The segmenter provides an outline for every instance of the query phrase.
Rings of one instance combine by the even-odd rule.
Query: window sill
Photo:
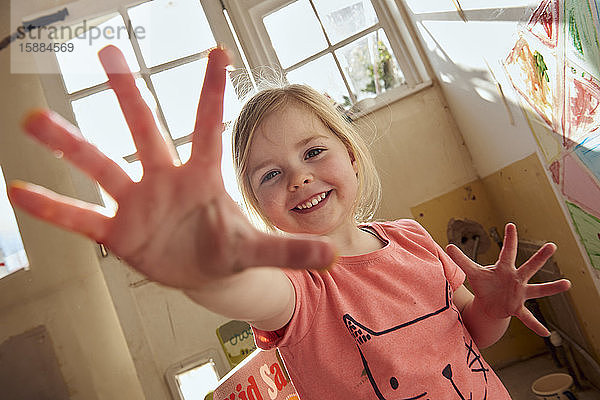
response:
[[[426,88],[433,86],[433,80],[429,80],[416,85],[411,88],[405,86],[382,94],[375,98],[364,99],[358,102],[349,112],[349,117],[354,120],[374,112],[395,102],[410,96]]]

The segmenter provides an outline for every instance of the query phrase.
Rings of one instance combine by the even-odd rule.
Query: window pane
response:
[[[12,207],[8,199],[4,177],[0,166],[0,278],[10,274],[18,270],[30,267],[28,261],[21,238],[18,227]]]
[[[315,6],[328,36],[332,43],[336,43],[348,37],[372,26],[376,24],[378,20],[370,0],[312,0]]]
[[[113,14],[90,20],[85,20],[80,24],[68,27],[60,34],[65,36],[70,33],[75,37],[65,43],[73,43],[73,52],[55,52],[68,94],[76,91],[102,83],[107,81],[107,77],[97,56],[98,51],[109,44],[116,45],[123,53],[132,72],[139,71],[139,67],[130,42],[124,22],[120,14]]]
[[[136,35],[146,65],[150,67],[200,52],[216,46],[216,42],[200,3],[198,0],[153,0],[128,9],[128,14],[134,28],[143,31],[143,35]]]
[[[402,85],[406,83],[404,76],[394,56],[389,43],[382,29],[379,30],[359,39],[336,51],[337,56],[347,79],[351,84],[352,89],[358,100],[373,97],[388,90]]]
[[[207,64],[207,57],[196,61],[192,62],[151,75],[151,79],[156,91],[159,103],[161,107],[171,134],[173,138],[178,138],[192,133],[195,123],[195,118],[199,99]],[[240,103],[228,75],[225,92],[224,111],[224,121],[229,121],[235,118],[241,107]]]
[[[110,89],[71,102],[77,123],[84,137],[106,155],[118,164],[129,174],[132,179],[139,179],[139,168],[123,159],[123,156],[135,153],[136,149],[130,132],[113,90]],[[156,106],[154,101],[143,80],[139,78],[136,82],[142,96],[153,112],[156,120],[155,110]]]
[[[338,69],[336,65],[332,54],[329,53],[294,70],[288,72],[286,76],[289,83],[297,83],[306,84],[329,96],[336,102],[348,107],[351,103],[348,92]]]
[[[283,68],[286,68],[326,48],[327,44],[320,25],[308,0],[299,0],[265,17],[263,21],[274,49]]]
[[[214,362],[211,360],[208,362],[179,374],[176,377],[184,400],[199,400],[204,399],[206,395],[217,387],[218,379],[218,375],[216,371]]]

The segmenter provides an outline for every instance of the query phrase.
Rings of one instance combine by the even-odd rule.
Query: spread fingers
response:
[[[24,129],[35,138],[54,151],[60,151],[64,157],[89,176],[94,179],[114,198],[118,198],[120,193],[132,182],[128,175],[115,163],[82,137],[78,130],[60,116],[48,110],[35,110],[28,115],[24,121]]]
[[[42,187],[33,184],[17,181],[10,184],[8,192],[11,202],[25,210],[36,217],[74,232],[80,233],[98,242],[102,242],[110,218],[100,213],[101,207],[64,196],[58,194]]]

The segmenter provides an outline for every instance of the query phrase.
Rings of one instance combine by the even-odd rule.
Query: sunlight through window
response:
[[[211,360],[208,362],[180,373],[175,376],[184,400],[203,400],[208,393],[216,388],[218,381],[218,376],[216,371],[214,362]]]
[[[15,217],[13,209],[8,199],[4,177],[0,166],[0,279],[21,269],[28,269],[29,265],[28,261]]]

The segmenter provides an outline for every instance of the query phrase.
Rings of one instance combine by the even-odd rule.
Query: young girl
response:
[[[409,219],[386,222],[367,222],[378,205],[379,185],[372,162],[358,135],[327,99],[308,87],[297,85],[260,92],[247,102],[234,126],[234,157],[239,183],[247,205],[271,227],[286,234],[269,234],[256,230],[225,191],[220,172],[223,91],[228,58],[220,48],[212,51],[199,104],[190,161],[182,166],[175,166],[120,52],[110,45],[99,53],[133,135],[144,170],[143,180],[134,184],[119,167],[82,139],[74,128],[50,111],[35,111],[25,120],[25,130],[96,179],[119,204],[115,217],[107,217],[88,205],[30,184],[14,183],[9,192],[11,200],[36,216],[104,243],[118,256],[155,281],[182,289],[192,300],[227,317],[251,322],[259,348],[279,347],[294,384],[302,399],[509,399],[509,395],[478,350],[499,340],[513,315],[542,336],[549,333],[524,306],[524,300],[566,291],[570,284],[565,280],[535,285],[526,284],[557,248],[549,242],[517,270],[514,265],[517,243],[516,226],[507,224],[503,249],[495,266],[482,267],[472,262],[454,246],[447,247],[448,256],[419,224]],[[467,274],[474,296],[462,285]]]

